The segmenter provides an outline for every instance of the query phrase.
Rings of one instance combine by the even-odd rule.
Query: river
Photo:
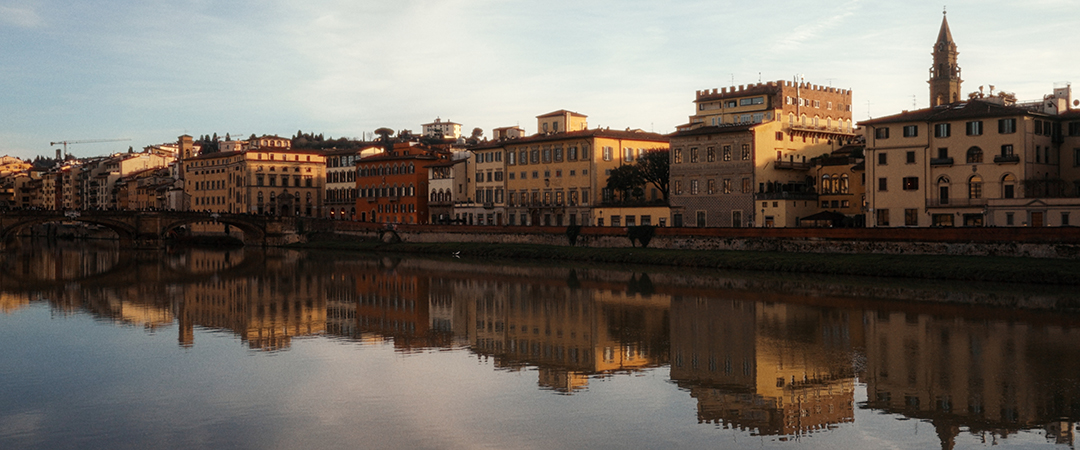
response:
[[[1068,288],[633,267],[409,257],[342,252],[244,249],[125,250],[107,242],[73,245],[24,244],[0,256],[0,449],[77,449],[514,448],[898,448],[1073,447],[1080,412],[1080,315],[1047,309],[1076,299]]]

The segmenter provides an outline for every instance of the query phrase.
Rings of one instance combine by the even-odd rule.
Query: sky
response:
[[[667,134],[689,120],[696,91],[800,77],[809,83],[852,90],[855,121],[928,106],[928,72],[944,6],[941,2],[842,0],[689,1],[591,0],[580,1],[444,0],[173,0],[0,0],[0,154],[26,158],[55,155],[54,140],[131,139],[122,142],[71,144],[69,152],[80,158],[175,141],[181,134],[243,137],[267,134],[290,137],[300,130],[332,137],[360,138],[380,127],[417,131],[436,118],[461,123],[464,134],[479,126],[489,138],[492,128],[517,125],[535,134],[536,116],[564,108],[588,115],[589,127],[635,128]],[[949,25],[958,47],[964,94],[988,85],[1016,94],[1021,101],[1039,99],[1060,83],[1080,82],[1080,53],[1076,33],[1080,10],[1079,0],[962,0],[947,4]]]

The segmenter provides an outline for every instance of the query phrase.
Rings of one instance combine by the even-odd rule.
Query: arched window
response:
[[[1002,190],[1001,197],[1008,199],[1015,198],[1015,194],[1016,178],[1011,174],[1007,174],[1003,176],[1001,183],[1002,185]]]
[[[832,129],[833,127],[832,121],[831,117],[828,117],[827,120],[827,128]]]
[[[943,176],[937,179],[938,195],[939,204],[944,205],[948,205],[950,196],[949,191],[950,181],[947,177]]]
[[[806,126],[807,124],[807,117],[804,113],[802,116],[801,114],[801,124],[802,126]]]
[[[257,194],[257,201],[259,204],[263,203],[264,200],[264,196],[262,191],[259,191]]]
[[[434,191],[432,191],[430,197],[430,201],[433,202],[437,202],[441,199],[438,198],[440,194],[438,192]]]
[[[822,175],[821,186],[821,194],[831,194],[831,179],[830,175],[826,174]]]
[[[982,198],[982,188],[983,182],[982,177],[976,174],[969,178],[968,185],[969,195],[969,199],[978,199]]]
[[[795,117],[794,113],[789,113],[789,126],[793,127],[795,124]]]
[[[841,174],[839,182],[839,187],[838,191],[842,194],[849,194],[849,176],[846,174]]]
[[[981,149],[977,146],[973,146],[967,151],[966,158],[966,163],[983,163],[983,153]]]

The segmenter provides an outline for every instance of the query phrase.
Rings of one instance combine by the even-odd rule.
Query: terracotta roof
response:
[[[1020,115],[1027,115],[1045,117],[1050,117],[1045,114],[1035,112],[1027,109],[1014,106],[1005,106],[979,100],[972,100],[964,102],[960,102],[912,111],[908,111],[893,115],[859,122],[859,126],[907,122],[923,122],[956,120],[977,118],[1004,117]]]
[[[499,148],[509,145],[516,145],[559,141],[594,137],[662,142],[668,142],[668,137],[658,133],[603,129],[590,129],[584,130],[546,134],[537,134],[532,136],[500,141],[495,141],[481,144],[472,148],[474,150],[479,150]]]
[[[721,126],[705,126],[683,131],[678,131],[674,133],[667,135],[669,137],[677,137],[701,135],[730,133],[747,131],[758,125],[762,125],[759,123],[754,123],[750,124],[736,124]]]
[[[587,117],[586,115],[571,111],[566,110],[562,109],[557,111],[537,116],[536,117],[538,118],[556,116],[560,116],[565,114],[569,114],[573,116],[583,117]]]

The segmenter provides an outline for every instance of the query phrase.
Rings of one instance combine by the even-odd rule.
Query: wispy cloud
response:
[[[33,8],[27,7],[17,7],[0,5],[0,22],[9,25],[21,28],[36,28],[44,23],[40,16]]]

